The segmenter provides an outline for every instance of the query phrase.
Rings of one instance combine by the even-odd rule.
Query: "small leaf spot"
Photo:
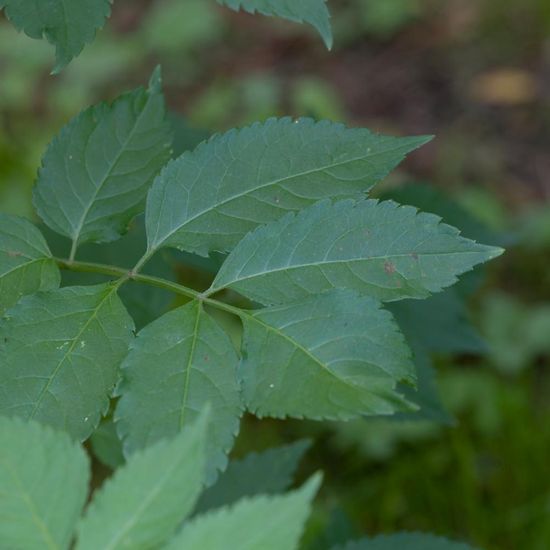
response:
[[[384,264],[384,269],[387,274],[390,275],[394,273],[395,273],[396,269],[394,264],[393,263],[389,261],[385,261]]]

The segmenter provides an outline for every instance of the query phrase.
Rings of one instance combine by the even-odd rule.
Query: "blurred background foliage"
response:
[[[423,328],[411,336],[420,361],[435,365],[442,403],[431,404],[442,413],[439,420],[377,419],[340,424],[246,419],[234,454],[240,455],[307,436],[316,439],[302,467],[302,476],[321,467],[327,476],[306,541],[309,547],[322,549],[357,534],[410,529],[430,531],[468,540],[484,549],[550,549],[550,203],[550,1],[540,0],[331,0],[336,48],[329,54],[316,35],[303,27],[271,19],[232,13],[207,0],[116,0],[110,23],[89,48],[56,78],[49,75],[54,53],[47,44],[19,35],[0,18],[0,209],[32,218],[30,194],[41,155],[53,135],[77,112],[99,99],[110,99],[146,80],[152,68],[161,62],[169,107],[173,111],[178,153],[217,131],[282,114],[327,118],[392,134],[437,134],[437,139],[413,155],[377,192],[434,212],[479,240],[506,245],[508,253],[483,273],[465,277],[454,290],[434,298],[414,324]],[[204,264],[186,268],[176,256],[179,276],[190,284],[204,287]],[[96,439],[108,450],[112,434],[108,424]],[[404,322],[416,313],[398,304],[395,314]],[[147,321],[147,312],[135,310],[141,324]],[[452,323],[440,316],[441,311],[452,312]]]

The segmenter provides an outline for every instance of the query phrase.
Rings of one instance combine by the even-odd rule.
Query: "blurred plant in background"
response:
[[[283,114],[332,119],[394,133],[435,133],[439,138],[405,165],[406,169],[388,180],[384,194],[435,212],[473,238],[505,245],[511,250],[490,272],[465,277],[455,291],[469,297],[470,311],[452,309],[453,295],[450,291],[434,297],[424,313],[428,330],[437,331],[439,346],[421,359],[436,368],[444,403],[434,405],[444,423],[428,420],[375,420],[325,424],[249,420],[237,447],[237,455],[315,433],[320,437],[306,458],[307,471],[324,466],[327,473],[322,502],[309,533],[310,548],[324,548],[363,532],[422,529],[470,539],[483,548],[545,550],[550,547],[550,476],[547,457],[550,450],[550,270],[550,158],[547,151],[550,140],[550,3],[546,0],[346,0],[332,4],[336,52],[328,57],[321,43],[290,23],[252,20],[248,15],[231,13],[203,0],[117,0],[111,23],[83,53],[57,77],[48,77],[52,64],[52,47],[16,33],[11,26],[0,20],[0,210],[30,216],[30,192],[45,144],[69,118],[88,105],[139,82],[162,59],[168,102],[174,113],[178,154],[216,131]],[[206,276],[200,267],[180,274],[185,281]],[[438,317],[440,299],[454,316],[451,320]],[[419,179],[432,185],[403,185]],[[96,439],[109,438],[108,426]],[[441,191],[450,197],[441,203]]]

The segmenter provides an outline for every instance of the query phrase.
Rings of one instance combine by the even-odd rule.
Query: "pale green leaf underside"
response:
[[[302,440],[295,443],[269,449],[259,453],[250,453],[240,460],[230,461],[228,467],[221,475],[216,484],[203,492],[193,514],[198,514],[230,504],[244,497],[249,497],[261,494],[276,494],[285,491],[292,483],[294,474],[302,457],[311,444],[308,440]]]
[[[226,251],[231,249],[250,231],[264,223],[278,219],[289,211],[299,210],[321,199],[359,197],[387,175],[407,154],[427,141],[426,137],[398,138],[376,135],[365,129],[348,129],[343,125],[325,121],[317,123],[310,119],[291,120],[291,118],[273,119],[238,130],[215,136],[167,165],[156,179],[147,197],[146,224],[149,251],[167,246],[206,255],[211,251]]]
[[[330,15],[326,5],[326,0],[218,0],[219,3],[227,6],[236,11],[240,9],[252,14],[257,12],[269,16],[276,16],[300,23],[304,22],[313,26],[319,33],[323,39],[327,48],[331,49],[333,40],[330,22]]]
[[[1,452],[0,457],[0,547],[16,550],[38,550],[51,549],[59,550],[68,548],[74,527],[79,517],[87,496],[89,472],[88,459],[81,447],[73,442],[66,433],[56,432],[38,423],[0,417]]]
[[[366,538],[351,542],[334,550],[433,550],[474,550],[474,548],[466,544],[449,540],[445,538],[426,533],[397,533],[389,535],[382,535],[371,538]]]
[[[119,366],[127,352],[132,335],[133,323],[110,284],[85,287],[68,287],[24,297],[0,322],[0,414],[38,420],[69,432],[74,439],[85,440],[98,425],[101,415],[107,411],[110,397],[119,375]]]
[[[241,406],[236,373],[238,357],[228,336],[204,310],[199,302],[192,303],[167,313],[142,330],[134,341],[129,354],[122,365],[123,380],[119,390],[121,396],[115,415],[117,430],[124,442],[125,453],[129,453],[147,446],[161,438],[174,436],[195,419],[205,403],[211,402],[211,424],[207,444],[207,481],[213,481],[217,470],[225,468],[227,461],[227,454],[238,431]]]
[[[226,550],[230,549],[247,550],[295,550],[310,512],[311,504],[320,483],[320,475],[315,475],[298,490],[284,495],[276,496],[260,496],[242,500],[230,507],[225,507],[197,518],[184,525],[181,532],[166,546],[165,550]]]
[[[95,495],[79,526],[76,550],[111,550],[157,548],[172,535],[176,528],[192,509],[202,487],[205,461],[205,445],[208,416],[203,412],[196,422],[172,439],[161,441],[141,452],[137,453],[109,479]]]
[[[89,241],[102,242],[115,240],[125,232],[132,217],[142,211],[146,194],[152,180],[170,156],[171,130],[166,118],[159,73],[157,69],[153,74],[148,91],[140,88],[121,96],[112,104],[101,103],[86,110],[70,121],[53,141],[45,153],[34,193],[34,204],[39,215],[51,229],[70,238],[77,245]]]
[[[56,47],[56,65],[53,72],[58,72],[82,51],[83,47],[94,39],[97,30],[101,28],[110,14],[111,6],[111,0],[80,0],[76,1],[58,0],[1,0],[0,8],[4,7],[8,18],[19,31],[23,31],[32,38],[39,39],[44,38]]]
[[[241,241],[222,266],[212,286],[211,292],[229,287],[262,304],[283,303],[334,288],[348,288],[384,300],[394,300],[408,297],[423,298],[455,283],[459,275],[471,269],[477,264],[498,256],[503,250],[479,244],[460,236],[458,230],[441,222],[440,218],[432,214],[420,213],[413,207],[399,205],[391,201],[364,200],[356,203],[349,200],[336,203],[323,201],[295,215],[291,213],[278,221],[259,228]]]
[[[377,301],[349,291],[334,291],[286,305],[260,310],[252,316],[244,318],[243,358],[239,371],[245,402],[249,409],[259,416],[291,417],[319,419],[350,419],[361,415],[388,414],[413,408],[395,389],[398,381],[414,382],[414,373],[409,350],[390,313],[382,309]]]
[[[38,229],[26,219],[0,213],[0,314],[7,308],[13,306],[21,296],[34,293],[39,290],[50,290],[58,287],[60,282],[60,272],[55,262],[51,257],[51,253],[44,238]]]

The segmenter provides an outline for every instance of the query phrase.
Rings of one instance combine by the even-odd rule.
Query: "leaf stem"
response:
[[[68,259],[54,258],[58,266],[62,269],[78,272],[83,272],[96,273],[118,278],[118,285],[122,284],[128,281],[128,280],[160,288],[194,299],[198,300],[213,307],[241,317],[250,315],[246,310],[245,310],[205,296],[204,294],[178,283],[158,277],[136,273],[135,269],[131,270],[111,265],[91,262],[76,261]]]

